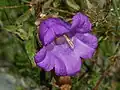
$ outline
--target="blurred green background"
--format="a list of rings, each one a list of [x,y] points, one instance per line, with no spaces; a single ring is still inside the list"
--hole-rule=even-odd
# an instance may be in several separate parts
[[[74,13],[81,12],[87,15],[90,19],[93,25],[92,32],[94,34],[98,37],[99,44],[95,54],[91,60],[85,60],[82,66],[81,72],[77,75],[72,78],[72,90],[120,90],[120,0],[31,0],[33,1],[27,0],[0,0],[0,90],[56,90],[60,89],[51,85],[53,78],[50,72],[45,72],[35,66],[33,55],[40,49],[41,45],[38,39],[37,34],[37,28],[38,22],[43,18],[41,17],[44,13],[47,17],[52,16],[56,16],[62,18],[67,21],[71,22],[71,19]]]

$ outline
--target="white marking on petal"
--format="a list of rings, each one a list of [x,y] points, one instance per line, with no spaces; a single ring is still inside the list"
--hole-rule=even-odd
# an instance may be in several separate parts
[[[73,44],[72,40],[71,40],[67,37],[69,36],[63,35],[65,38],[67,42],[72,49],[74,48],[74,42]]]

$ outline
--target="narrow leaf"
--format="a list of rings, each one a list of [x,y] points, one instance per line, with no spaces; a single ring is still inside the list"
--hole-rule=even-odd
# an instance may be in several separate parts
[[[75,10],[79,10],[80,9],[79,4],[78,6],[74,0],[66,0],[66,4]]]

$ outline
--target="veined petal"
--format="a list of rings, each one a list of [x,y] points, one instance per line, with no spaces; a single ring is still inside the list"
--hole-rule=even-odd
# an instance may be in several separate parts
[[[77,55],[77,52],[79,54],[81,58],[88,59],[92,57],[95,51],[95,49],[97,46],[97,41],[96,37],[90,34],[76,34],[72,39],[74,44],[76,48],[74,49]]]
[[[36,63],[41,62],[45,57],[47,52],[45,51],[47,51],[45,47],[44,47],[38,52],[37,52],[34,58]]]
[[[45,57],[41,59],[44,59],[42,60],[40,59],[38,60],[35,59],[39,59],[37,58],[34,59],[36,60],[36,64],[40,67],[44,69],[45,71],[49,71],[53,69],[54,67],[55,69],[56,76],[57,75],[63,76],[70,75],[74,75],[78,72],[80,71],[81,65],[81,60],[78,54],[75,54],[77,53],[73,51],[75,50],[70,49],[68,45],[69,44],[64,43],[66,44],[59,45],[55,45],[54,48],[50,50],[46,49],[47,51],[45,52],[47,52]],[[38,53],[42,51],[40,49],[40,51]],[[47,48],[46,46],[45,48]]]
[[[53,69],[55,64],[54,65],[56,57],[55,59],[53,56],[53,54],[52,56],[50,52],[47,52],[46,56],[43,61],[37,63],[38,66],[42,68],[46,71],[49,71]]]
[[[72,22],[71,30],[73,30],[75,32],[85,33],[90,31],[92,26],[92,25],[89,20],[87,16],[86,16],[81,13],[77,13],[74,17],[73,15]]]
[[[75,75],[76,73],[80,71],[81,65],[81,60],[78,54],[77,55],[75,51],[74,53],[74,50],[70,49],[72,48],[69,48],[68,44],[61,44],[63,45],[59,45],[55,46],[55,47],[52,52],[56,57],[58,57],[60,62],[63,62],[66,68],[65,67],[66,71],[66,75]],[[59,76],[60,74],[60,72],[56,72],[58,73]],[[56,67],[54,68],[57,68],[57,64]]]
[[[40,28],[39,35],[40,39],[44,45],[46,45],[50,43],[54,40],[56,36],[59,36],[65,33],[69,32],[70,28],[70,24],[64,21],[59,18],[49,18],[41,22],[40,26],[39,30]]]
[[[44,34],[44,38],[42,40],[43,44],[46,45],[50,43],[54,40],[55,36],[56,36],[55,33],[51,27],[51,30],[49,30]]]
[[[53,54],[54,58],[55,57],[54,61],[55,59],[55,67],[54,65],[56,75],[61,76],[66,76],[67,74],[66,67],[64,63],[61,59],[62,58],[60,58]]]
[[[49,71],[53,69],[54,67],[54,59],[53,54],[52,56],[50,52],[49,52],[52,48],[54,46],[50,45],[46,47],[44,47],[38,52],[36,54],[34,58],[35,58],[36,65],[42,68],[46,71]]]
[[[87,45],[92,48],[96,48],[98,44],[98,40],[97,40],[96,36],[93,35],[89,33],[81,34],[78,33],[74,36],[76,37],[80,40]]]

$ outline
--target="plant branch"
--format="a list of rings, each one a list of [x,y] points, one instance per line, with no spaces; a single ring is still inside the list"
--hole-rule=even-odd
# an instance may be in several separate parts
[[[92,90],[98,90],[98,88],[103,79],[108,75],[108,71],[105,71],[98,81],[97,82],[95,86]]]
[[[55,10],[59,12],[67,13],[68,14],[75,15],[75,13],[71,13],[71,12],[59,9],[53,7],[49,7],[50,9]]]
[[[111,62],[103,73],[102,75],[97,82],[95,86],[92,90],[98,90],[98,88],[103,79],[110,73],[111,69],[111,67],[115,64],[116,60],[116,57],[118,56],[112,56],[108,59],[111,60],[115,61],[113,62]]]
[[[30,4],[26,4],[24,5],[12,6],[0,6],[0,9],[7,9],[18,8],[23,7],[27,7],[32,6]]]

